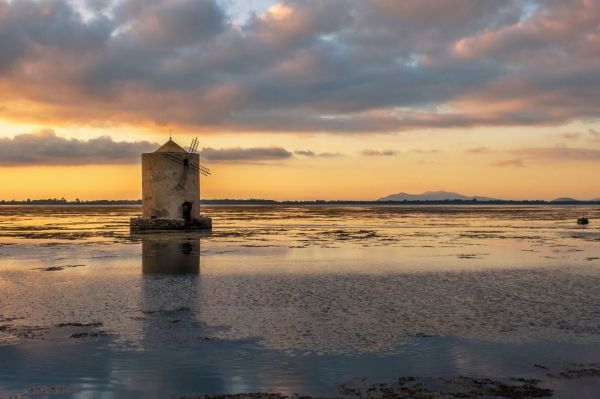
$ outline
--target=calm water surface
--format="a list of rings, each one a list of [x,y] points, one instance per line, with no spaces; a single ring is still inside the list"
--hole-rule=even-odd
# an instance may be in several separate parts
[[[139,214],[139,207],[52,207],[0,207],[0,395],[67,397],[170,397],[188,394],[255,392],[274,392],[332,396],[338,393],[336,385],[363,377],[372,382],[390,381],[401,376],[433,377],[462,375],[501,378],[517,377],[538,378],[559,397],[597,398],[600,394],[600,378],[555,378],[547,375],[573,364],[584,365],[600,363],[600,207],[435,206],[357,207],[204,207],[204,212],[213,217],[213,234],[177,233],[130,235],[128,219]],[[585,227],[574,224],[582,214],[593,222]]]

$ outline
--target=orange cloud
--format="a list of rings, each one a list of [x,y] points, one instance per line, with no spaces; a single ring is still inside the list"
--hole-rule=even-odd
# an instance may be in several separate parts
[[[560,124],[597,117],[599,76],[598,37],[595,30],[600,11],[597,3],[581,0],[538,3],[539,8],[523,19],[524,5],[519,1],[493,2],[480,0],[428,1],[278,1],[265,12],[239,25],[231,22],[226,5],[215,0],[147,1],[127,0],[99,10],[90,9],[86,19],[67,0],[41,3],[27,0],[10,2],[0,0],[0,100],[3,104],[0,117],[15,120],[86,124],[158,126],[167,124],[200,131],[277,132],[344,132],[351,133],[392,132],[423,128]]]
[[[521,167],[525,167],[523,160],[519,159],[510,159],[508,160],[504,160],[493,162],[492,163],[493,166],[505,167],[506,166]]]

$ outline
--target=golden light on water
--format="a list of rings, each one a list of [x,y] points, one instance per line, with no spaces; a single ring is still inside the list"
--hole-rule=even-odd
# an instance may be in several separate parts
[[[70,199],[137,199],[140,195],[139,154],[126,153],[115,161],[107,144],[123,149],[143,140],[160,146],[171,132],[183,147],[198,135],[201,148],[213,149],[222,158],[202,160],[215,173],[201,183],[203,198],[342,199],[371,200],[393,193],[441,190],[507,199],[550,199],[567,196],[585,199],[600,198],[600,127],[594,90],[598,68],[593,34],[598,7],[592,2],[508,5],[501,2],[485,10],[447,6],[444,2],[435,2],[437,20],[420,2],[355,2],[342,9],[328,2],[315,7],[291,1],[230,2],[213,7],[178,10],[188,3],[150,4],[139,12],[116,19],[117,10],[105,3],[101,12],[85,2],[31,3],[28,12],[20,12],[19,2],[0,2],[0,22],[21,27],[7,32],[7,43],[19,43],[0,54],[0,199],[63,197]],[[57,138],[80,141],[75,151],[69,143],[39,139],[18,147],[17,136],[51,131]],[[271,148],[280,150],[276,158],[256,155]],[[116,143],[94,143],[98,137],[107,137]],[[245,153],[242,157],[224,156],[231,150]],[[30,160],[12,159],[16,152]]]

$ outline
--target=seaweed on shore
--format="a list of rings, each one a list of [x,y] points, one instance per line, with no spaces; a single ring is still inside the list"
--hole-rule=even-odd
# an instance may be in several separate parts
[[[50,267],[40,268],[39,270],[50,272],[55,271],[61,271],[67,268],[74,268],[86,266],[83,264],[73,264],[71,265],[51,266]]]
[[[93,331],[91,332],[84,332],[74,333],[70,335],[70,338],[76,339],[89,338],[96,338],[102,336],[109,335],[104,331]]]
[[[547,398],[553,395],[553,390],[539,387],[540,380],[521,378],[503,379],[481,378],[464,376],[432,378],[422,378],[409,376],[399,378],[393,383],[369,383],[364,379],[359,379],[338,385],[338,395],[327,399],[339,398],[376,399],[431,399],[454,398],[483,398],[492,397],[514,399]],[[280,393],[255,392],[251,393],[224,394],[189,396],[180,396],[179,399],[311,399],[316,397],[293,394],[289,395]]]
[[[574,379],[590,377],[600,377],[600,363],[578,364],[573,363],[563,369],[553,373],[547,373],[548,377],[560,379],[566,379],[570,380]]]
[[[363,384],[354,385],[350,384],[343,384],[339,386],[339,393],[344,397],[388,399],[386,398],[411,399],[465,398],[476,398],[493,397],[515,399],[540,398],[553,396],[553,390],[537,386],[541,382],[535,379],[515,378],[505,380],[501,379],[483,378],[463,376],[432,379],[409,377],[401,377],[394,383]]]
[[[13,326],[6,324],[0,326],[0,331],[5,332],[19,339],[25,340],[44,341],[63,341],[67,339],[97,338],[109,334],[105,331],[96,329],[104,324],[101,322],[91,322],[87,323],[79,322],[67,322],[65,323],[60,323],[52,327],[32,326]]]
[[[61,323],[57,324],[57,327],[99,327],[103,325],[103,323],[101,322],[92,322],[88,323],[76,322],[68,322],[66,323]]]

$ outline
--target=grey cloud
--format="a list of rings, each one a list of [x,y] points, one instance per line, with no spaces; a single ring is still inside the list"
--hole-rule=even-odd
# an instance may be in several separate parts
[[[366,149],[361,152],[362,155],[371,157],[374,156],[393,156],[397,155],[397,151],[391,150],[378,150]]]
[[[568,140],[576,140],[580,138],[581,136],[582,135],[578,132],[569,132],[561,134],[561,137]]]
[[[204,147],[200,153],[201,159],[204,159],[209,162],[233,162],[237,163],[242,162],[273,161],[283,160],[293,157],[292,153],[280,147],[236,148],[225,148],[217,149]]]
[[[106,136],[95,138],[88,140],[68,139],[57,136],[53,130],[46,129],[36,133],[21,134],[10,138],[0,138],[0,166],[46,165],[77,165],[100,164],[126,164],[140,162],[140,153],[152,151],[157,148],[158,144],[145,141],[133,142],[116,142]]]
[[[374,12],[384,19],[409,25],[406,29],[421,29],[425,26],[431,29],[438,29],[442,32],[448,32],[452,34],[464,34],[473,29],[488,27],[501,26],[508,22],[517,22],[521,11],[516,2],[491,0],[454,0],[449,2],[444,0],[399,1],[395,0],[372,0]],[[433,8],[438,12],[432,13]]]
[[[315,153],[314,151],[308,150],[296,150],[298,151],[294,151],[294,154],[302,156],[311,157],[319,157],[328,158],[337,157],[341,157],[344,155],[338,152],[332,153],[334,152],[327,152]]]
[[[563,133],[559,136],[565,140],[574,141],[585,141],[593,143],[600,143],[600,132],[597,131],[591,128],[590,128],[585,132],[569,132]]]
[[[226,24],[225,13],[214,0],[149,1],[145,0],[130,0],[121,3],[114,11],[118,21],[128,26],[129,31],[120,33],[116,39],[128,40],[135,39],[137,44],[148,45],[157,45],[172,46],[176,48],[195,44],[208,38],[213,38],[225,28]]]
[[[409,150],[414,153],[423,154],[433,154],[440,153],[441,151],[437,149],[421,149],[418,148],[414,149]]]
[[[506,160],[502,160],[498,161],[492,163],[493,166],[504,167],[525,167],[525,164],[523,160],[519,159],[510,159]]]
[[[0,84],[10,89],[0,93],[0,101],[21,100],[37,104],[36,114],[47,108],[54,118],[91,123],[104,120],[116,123],[166,123],[208,130],[293,132],[298,131],[358,133],[367,132],[391,132],[422,128],[449,128],[494,125],[551,125],[598,117],[600,74],[599,48],[593,39],[600,13],[599,3],[581,0],[539,2],[537,10],[525,18],[523,0],[406,0],[402,1],[384,0],[291,0],[278,2],[274,12],[252,16],[241,26],[234,25],[226,3],[215,0],[125,0],[114,4],[101,0],[88,0],[88,19],[78,14],[68,0],[0,2]],[[479,112],[480,104],[494,111]]]
[[[29,0],[21,0],[8,3],[4,0],[0,0],[0,72],[8,68],[13,67],[20,61],[25,60],[29,61],[42,60],[45,52],[85,53],[103,48],[110,36],[111,30],[111,23],[107,18],[100,15],[87,23],[83,21],[81,17],[67,2],[58,0],[51,0],[40,2]]]
[[[527,148],[512,150],[511,152],[523,158],[539,159],[546,160],[583,161],[600,161],[600,149],[594,148],[574,148],[561,145],[553,147],[541,148]]]
[[[314,151],[308,150],[298,150],[293,152],[297,155],[298,155],[310,157],[314,157],[317,155]]]
[[[345,155],[339,152],[322,152],[315,155],[318,157],[333,158],[339,157],[343,157]]]
[[[492,151],[490,148],[486,147],[476,147],[465,150],[469,153],[475,154],[479,154],[488,153]]]

